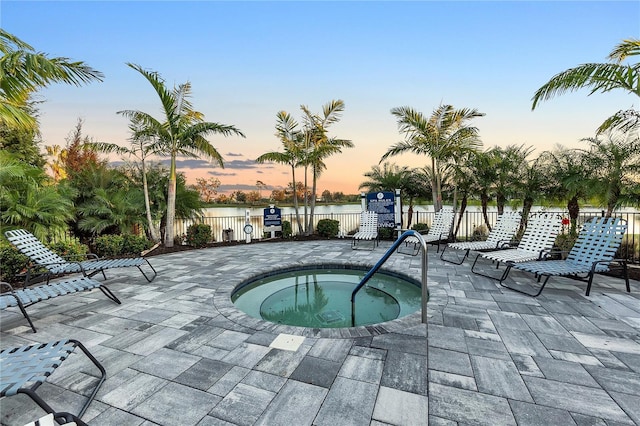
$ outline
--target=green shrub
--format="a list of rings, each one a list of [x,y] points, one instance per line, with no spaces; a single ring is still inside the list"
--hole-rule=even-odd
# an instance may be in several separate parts
[[[317,231],[320,236],[329,238],[337,236],[339,229],[339,221],[330,219],[322,219],[318,221],[317,227]]]
[[[424,223],[416,223],[410,228],[420,233],[426,233],[428,232],[430,228],[429,228],[428,224]]]
[[[210,226],[205,224],[193,224],[187,228],[187,232],[186,241],[188,245],[198,248],[205,247],[212,238],[212,231]]]
[[[394,240],[395,228],[384,227],[378,229],[378,234],[380,239],[385,240]]]
[[[122,253],[124,244],[124,235],[104,235],[97,237],[94,241],[94,248],[95,254],[101,257],[112,257],[120,255]]]
[[[17,275],[26,270],[29,263],[29,258],[21,254],[18,250],[5,240],[0,240],[0,280],[11,283],[18,282]]]
[[[50,249],[62,257],[75,257],[87,254],[89,252],[89,248],[84,244],[82,244],[77,241],[59,241],[47,245]]]
[[[145,237],[131,234],[125,234],[123,240],[122,255],[140,255],[141,252],[151,247],[154,244]]]
[[[471,240],[474,241],[479,241],[486,240],[488,236],[488,231],[487,227],[483,224],[475,227],[472,233]]]
[[[564,234],[559,234],[556,238],[553,249],[554,252],[563,252],[553,257],[558,258],[566,258],[567,254],[571,250],[577,239],[577,235],[569,233],[562,233]]]
[[[282,232],[282,238],[290,238],[292,235],[292,227],[291,222],[287,221],[282,221],[282,229],[281,234]]]

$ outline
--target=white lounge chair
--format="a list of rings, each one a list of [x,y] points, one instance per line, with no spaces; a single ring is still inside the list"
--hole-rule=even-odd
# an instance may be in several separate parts
[[[507,268],[514,268],[533,273],[540,281],[542,277],[546,277],[537,293],[530,293],[505,285],[501,282],[502,286],[521,293],[536,297],[541,294],[551,276],[572,276],[588,283],[585,296],[589,295],[595,273],[609,271],[612,263],[617,263],[623,271],[627,292],[630,292],[630,287],[627,268],[627,261],[623,259],[615,259],[615,254],[621,244],[627,225],[623,219],[617,218],[594,218],[585,224],[579,233],[576,242],[565,260],[549,260],[538,262],[526,262],[517,264],[509,262]]]
[[[361,213],[360,230],[353,235],[352,244],[352,249],[356,249],[362,241],[373,241],[373,245],[371,249],[372,250],[378,245],[378,215],[376,212],[368,211],[364,211]]]
[[[510,268],[506,268],[502,275],[498,277],[483,273],[475,269],[479,258],[486,259],[496,263],[496,268],[499,268],[500,264],[509,262],[511,264],[544,259],[548,256],[555,242],[555,240],[561,228],[561,219],[558,214],[550,213],[540,213],[531,216],[528,225],[523,236],[518,245],[515,249],[492,251],[478,254],[475,259],[471,269],[476,274],[502,281],[506,278]]]
[[[429,229],[428,233],[422,236],[424,240],[427,244],[437,244],[437,251],[439,253],[440,243],[448,239],[454,222],[455,214],[452,206],[443,206],[440,211],[436,212],[434,219]],[[416,237],[406,237],[404,249],[412,246],[411,251],[406,251],[399,247],[397,253],[416,255],[420,252],[421,245]]]
[[[459,265],[468,257],[470,251],[477,251],[496,250],[509,247],[509,243],[515,235],[520,225],[521,219],[521,213],[513,211],[504,213],[498,217],[497,221],[485,241],[458,242],[447,244],[443,249],[440,256],[441,260]],[[447,248],[458,250],[465,250],[464,254],[461,259],[458,254],[457,260],[447,259],[444,256]]]
[[[43,268],[47,270],[47,282],[50,275],[77,273],[81,273],[85,276],[91,277],[100,272],[106,280],[105,269],[136,266],[148,282],[153,281],[157,273],[151,264],[143,257],[113,258],[114,259],[101,258],[91,253],[75,257],[62,257],[52,251],[33,235],[24,229],[16,230],[6,231],[5,235],[9,241],[13,245],[24,255],[30,258],[33,265],[28,268],[26,282],[30,282],[31,268]],[[145,263],[154,274],[149,278],[142,268]]]

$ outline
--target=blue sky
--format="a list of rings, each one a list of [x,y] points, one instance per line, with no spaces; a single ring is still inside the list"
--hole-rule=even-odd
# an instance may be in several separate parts
[[[211,136],[210,141],[225,156],[226,169],[214,168],[205,161],[185,161],[179,166],[191,178],[217,176],[225,189],[253,190],[257,179],[272,187],[283,186],[290,180],[288,167],[253,164],[253,159],[265,152],[280,149],[274,130],[276,113],[282,109],[301,119],[300,104],[319,112],[323,104],[333,99],[343,99],[347,107],[340,123],[333,126],[332,135],[354,141],[355,147],[327,161],[328,169],[320,179],[319,188],[355,194],[365,172],[375,165],[390,145],[402,140],[389,109],[407,105],[428,115],[441,103],[477,109],[487,115],[475,122],[486,148],[514,144],[536,147],[536,153],[559,144],[579,147],[581,138],[593,136],[597,125],[618,110],[638,106],[638,98],[619,92],[591,95],[585,90],[551,99],[531,112],[531,98],[536,89],[558,72],[585,62],[604,62],[612,47],[626,37],[640,38],[640,1],[505,1],[319,2],[111,1],[1,1],[0,26],[43,52],[82,61],[105,74],[105,81],[78,88],[59,84],[41,91],[41,128],[44,144],[63,144],[79,117],[84,120],[84,133],[96,140],[127,144],[127,120],[115,113],[123,109],[138,109],[160,116],[159,101],[147,80],[124,64],[130,62],[160,73],[170,87],[190,80],[193,90],[193,105],[210,121],[236,125],[247,138]],[[414,167],[427,165],[426,158],[403,154],[391,161]]]

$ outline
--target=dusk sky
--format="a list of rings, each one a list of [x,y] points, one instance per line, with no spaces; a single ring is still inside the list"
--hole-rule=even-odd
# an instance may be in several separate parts
[[[275,134],[276,112],[286,110],[301,122],[300,104],[317,113],[331,99],[342,99],[347,104],[341,122],[333,126],[329,135],[352,140],[356,146],[329,159],[319,182],[319,193],[326,189],[354,194],[367,173],[391,145],[402,139],[390,109],[407,105],[427,115],[441,104],[478,109],[487,115],[475,121],[485,148],[515,144],[535,147],[536,154],[559,143],[572,148],[585,144],[579,139],[592,136],[603,120],[620,109],[639,108],[637,97],[618,91],[588,96],[588,89],[546,100],[533,112],[530,101],[535,91],[555,74],[587,62],[606,62],[610,50],[625,38],[640,38],[640,1],[470,1],[353,2],[135,1],[1,1],[0,26],[34,47],[38,51],[82,61],[105,74],[105,82],[78,87],[57,84],[40,92],[40,124],[44,144],[64,146],[79,117],[84,120],[83,132],[94,140],[128,145],[128,120],[115,113],[125,109],[142,110],[162,119],[158,95],[141,75],[124,64],[130,62],[160,73],[169,87],[191,81],[194,107],[209,121],[235,125],[247,138],[213,136],[208,139],[225,158],[225,169],[214,167],[204,160],[180,162],[178,166],[193,184],[195,177],[219,177],[223,190],[254,190],[257,179],[274,188],[287,185],[291,170],[285,166],[255,164],[253,160],[261,154],[282,148]],[[426,166],[426,157],[405,155],[390,159],[398,165]]]

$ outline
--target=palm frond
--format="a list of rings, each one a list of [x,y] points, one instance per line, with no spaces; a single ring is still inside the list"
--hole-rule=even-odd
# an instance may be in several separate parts
[[[610,64],[588,63],[567,70],[557,74],[536,91],[532,99],[532,111],[542,101],[547,100],[555,96],[585,88],[591,88],[589,95],[599,92],[606,92],[616,89],[622,89],[640,97],[640,65],[628,66],[616,64]]]
[[[629,56],[640,55],[640,40],[632,38],[623,40],[620,44],[616,45],[612,51],[609,55],[609,59],[617,63],[620,63],[629,57]]]

